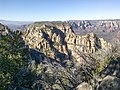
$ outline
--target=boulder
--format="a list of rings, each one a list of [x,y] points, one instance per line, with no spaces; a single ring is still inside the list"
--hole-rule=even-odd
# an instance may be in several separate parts
[[[97,88],[97,90],[120,90],[120,78],[119,78],[113,76],[109,76],[109,75],[105,77]]]
[[[76,87],[76,90],[93,90],[92,87],[92,86],[85,82],[84,82],[80,84]]]

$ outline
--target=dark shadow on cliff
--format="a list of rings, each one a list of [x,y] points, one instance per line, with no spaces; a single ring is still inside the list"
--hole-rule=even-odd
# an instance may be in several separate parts
[[[56,50],[56,55],[54,59],[47,56],[43,53],[39,51],[34,49],[30,49],[30,53],[32,60],[35,60],[36,66],[42,62],[44,64],[50,63],[53,64],[57,63],[62,65],[64,68],[66,65],[66,61],[67,63],[68,56],[64,54],[59,52],[59,51]],[[59,59],[59,60],[58,61],[58,59]]]
[[[54,59],[50,58],[52,63],[53,62],[55,61],[60,63],[62,63],[60,64],[64,66],[65,62],[65,60],[73,60],[72,55],[71,57],[71,52],[69,49],[68,51],[67,44],[65,41],[65,36],[66,36],[61,30],[54,27],[52,31],[52,33],[55,33],[57,37],[59,34],[61,39],[59,43],[59,44],[64,45],[65,45],[66,49],[67,49],[68,55],[65,54],[58,51],[54,46],[55,43],[57,43],[52,41],[47,33],[43,32],[43,38],[47,40],[49,42],[50,46],[55,52],[55,54],[56,54]],[[55,60],[57,59],[58,57],[60,61]]]
[[[119,78],[120,78],[120,57],[117,57],[119,58],[115,58],[117,59],[115,60],[110,61],[110,62],[105,69],[101,72],[100,71],[100,76],[104,75],[105,76],[110,75],[111,76],[115,76]]]
[[[65,40],[65,36],[66,36],[61,30],[54,27],[52,31],[52,33],[54,33],[58,36],[59,34],[61,39],[60,43],[65,44],[66,44]]]

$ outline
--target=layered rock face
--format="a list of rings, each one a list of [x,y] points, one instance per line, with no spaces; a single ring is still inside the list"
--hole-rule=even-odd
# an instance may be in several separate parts
[[[120,29],[120,20],[75,20],[71,21],[67,21],[72,25],[73,29],[77,32],[75,33],[79,33],[81,31],[82,34],[82,31],[91,32],[89,31],[100,32],[110,32],[119,31]]]
[[[92,33],[84,36],[78,35],[75,34],[72,29],[70,25],[66,22],[38,22],[29,26],[25,31],[23,37],[26,43],[28,44],[30,48],[36,49],[41,52],[43,53],[49,57],[58,61],[63,60],[69,60],[73,59],[77,61],[80,61],[80,52],[89,53],[93,53],[97,51],[98,49],[105,48],[111,48],[111,45],[104,40],[105,39],[99,38],[94,34]]]

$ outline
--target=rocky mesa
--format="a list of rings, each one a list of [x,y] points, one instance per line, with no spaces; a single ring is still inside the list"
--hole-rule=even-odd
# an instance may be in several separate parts
[[[111,49],[111,44],[107,42],[102,38],[99,38],[93,33],[85,35],[76,35],[73,30],[70,24],[66,22],[36,22],[36,23],[29,25],[27,29],[24,32],[24,33],[23,37],[27,45],[28,43],[29,47],[37,50],[43,53],[49,57],[53,59],[55,59],[59,61],[62,60],[69,60],[80,61],[80,52],[89,53],[93,53],[97,51],[99,49],[103,49],[101,48],[107,49]]]

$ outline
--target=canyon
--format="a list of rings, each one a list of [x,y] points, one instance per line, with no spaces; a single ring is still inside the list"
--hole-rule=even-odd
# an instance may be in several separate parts
[[[107,90],[111,89],[118,90],[120,89],[119,85],[120,81],[120,47],[119,49],[120,43],[120,28],[119,30],[120,20],[94,20],[90,21],[86,20],[72,20],[68,21],[57,21],[49,22],[51,21],[41,22],[36,22],[24,25],[26,26],[16,30],[12,30],[6,25],[0,24],[0,71],[1,69],[0,75],[1,75],[0,79],[2,83],[0,85],[0,89],[15,90]]]

